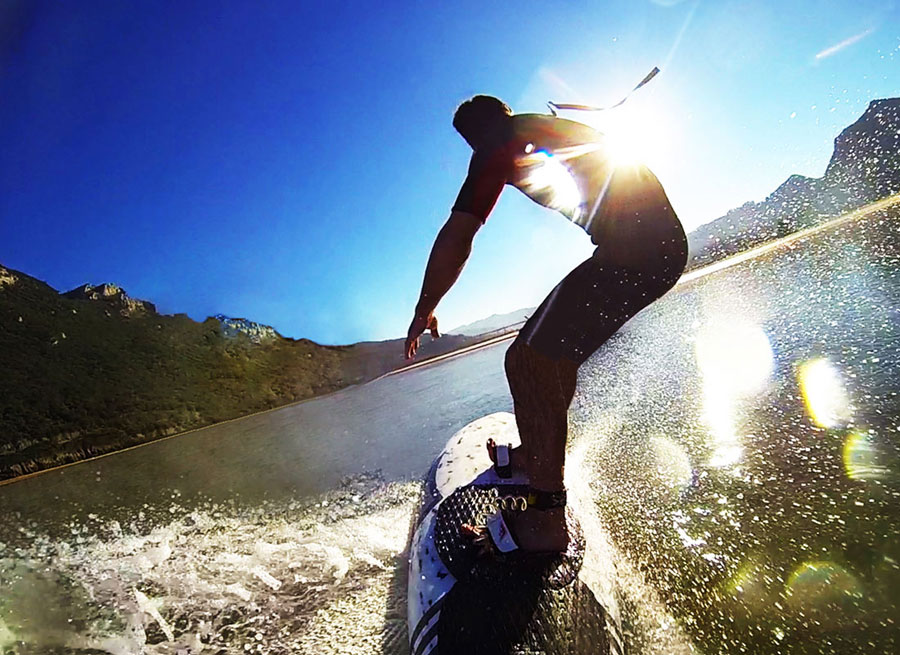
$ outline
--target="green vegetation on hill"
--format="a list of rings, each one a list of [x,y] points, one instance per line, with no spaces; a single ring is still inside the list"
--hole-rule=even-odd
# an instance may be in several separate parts
[[[400,340],[350,346],[322,346],[306,339],[295,340],[279,337],[255,343],[245,334],[226,336],[219,320],[210,318],[200,324],[184,315],[158,315],[151,304],[130,299],[116,287],[114,295],[80,298],[73,292],[62,296],[49,286],[24,274],[0,267],[0,351],[3,363],[0,390],[0,478],[8,478],[116,450],[164,436],[327,393],[371,378],[402,365]],[[471,341],[449,336],[423,348],[425,356],[446,352]]]

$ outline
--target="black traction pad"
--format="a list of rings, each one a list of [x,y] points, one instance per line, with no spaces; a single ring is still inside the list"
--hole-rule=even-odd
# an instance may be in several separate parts
[[[570,584],[576,579],[584,558],[585,542],[582,530],[570,507],[565,508],[569,538],[569,548],[563,553],[531,553],[516,551],[504,554],[496,552],[487,555],[467,537],[462,534],[461,528],[463,524],[475,525],[494,498],[494,488],[503,496],[504,485],[472,485],[456,490],[438,506],[434,531],[434,542],[440,558],[457,581],[469,585],[500,587],[523,581],[536,588],[560,589]]]
[[[523,578],[503,586],[483,587],[479,585],[456,584],[445,597],[438,622],[434,629],[437,639],[436,648],[430,651],[423,645],[413,655],[501,655],[610,655],[614,652],[611,648],[607,613],[588,588],[579,578],[559,591],[543,586],[532,578]]]

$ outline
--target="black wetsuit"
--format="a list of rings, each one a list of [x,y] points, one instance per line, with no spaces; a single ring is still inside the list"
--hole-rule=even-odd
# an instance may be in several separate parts
[[[632,316],[668,291],[680,277],[687,260],[687,243],[683,228],[657,178],[644,166],[614,166],[605,151],[603,134],[579,123],[550,116],[525,114],[512,116],[507,129],[488,146],[474,151],[467,176],[453,208],[486,220],[505,184],[513,185],[539,204],[556,210],[585,229],[597,247],[591,258],[579,265],[557,285],[523,327],[519,338],[543,354],[554,359],[564,357],[581,364]]]

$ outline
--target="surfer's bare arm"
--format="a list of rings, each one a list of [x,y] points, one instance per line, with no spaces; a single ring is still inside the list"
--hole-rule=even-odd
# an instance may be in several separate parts
[[[439,337],[437,320],[433,314],[438,303],[457,280],[470,254],[474,237],[483,223],[481,219],[469,213],[454,210],[436,237],[428,262],[421,292],[409,330],[405,344],[405,354],[407,359],[415,355],[419,345],[419,337],[426,329],[430,330],[433,337]]]

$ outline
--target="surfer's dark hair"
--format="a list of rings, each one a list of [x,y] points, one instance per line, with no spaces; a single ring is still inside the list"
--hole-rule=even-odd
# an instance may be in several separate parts
[[[509,106],[496,97],[485,95],[477,95],[462,103],[457,109],[453,119],[453,126],[464,138],[468,143],[473,144],[478,141],[485,128],[495,123],[498,118],[511,116],[512,112]]]

